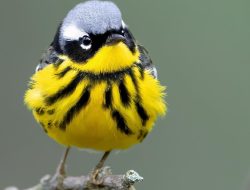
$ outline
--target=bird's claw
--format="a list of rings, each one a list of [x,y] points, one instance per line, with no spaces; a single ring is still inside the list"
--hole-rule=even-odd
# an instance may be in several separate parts
[[[52,178],[50,182],[54,188],[54,189],[61,190],[63,189],[63,182],[65,178],[65,175],[59,174],[61,173],[56,173]]]
[[[66,175],[65,166],[60,164],[56,171],[56,172],[53,177],[52,177],[50,182],[55,189],[58,190],[62,190],[63,188],[63,184],[64,180],[66,177]]]
[[[99,186],[99,185],[103,184],[104,180],[103,181],[103,176],[100,174],[102,173],[101,170],[103,169],[95,169],[91,174],[90,178],[90,182],[95,185]]]
[[[111,171],[110,167],[102,167],[104,168],[99,168],[93,169],[95,170],[91,172],[90,179],[90,183],[94,185],[99,186],[103,184],[104,183],[104,179],[107,175],[111,175],[112,174]]]

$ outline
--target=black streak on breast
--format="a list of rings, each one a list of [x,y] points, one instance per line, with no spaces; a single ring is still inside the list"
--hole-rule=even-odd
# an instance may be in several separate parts
[[[131,135],[132,133],[132,132],[127,125],[124,118],[123,117],[117,110],[113,110],[112,115],[113,119],[116,121],[117,125],[117,127],[119,130],[127,135]]]
[[[87,86],[83,91],[81,96],[77,103],[72,107],[71,108],[66,114],[67,115],[65,115],[63,120],[59,126],[62,130],[65,130],[67,125],[73,120],[73,119],[81,110],[82,109],[87,105],[90,99],[90,86]]]
[[[126,86],[125,87],[125,83],[124,79],[120,82],[119,87],[119,91],[120,97],[122,102],[125,107],[129,106],[131,102],[131,97],[129,92]]]

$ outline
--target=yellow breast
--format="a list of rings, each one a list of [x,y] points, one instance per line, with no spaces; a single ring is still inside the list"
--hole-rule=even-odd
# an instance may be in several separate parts
[[[124,149],[142,141],[151,130],[157,117],[165,113],[166,107],[163,98],[164,92],[164,87],[146,71],[142,71],[138,61],[138,54],[133,59],[129,60],[130,64],[124,63],[121,69],[114,68],[108,72],[100,72],[92,64],[80,66],[76,66],[69,60],[65,61],[59,66],[50,65],[35,74],[32,78],[32,84],[25,96],[25,102],[32,111],[36,119],[41,125],[49,136],[59,143],[68,146],[74,146],[84,148],[88,148],[105,151],[115,149]],[[89,63],[99,60],[98,64],[105,60],[114,61],[112,58],[102,58],[101,54]],[[105,49],[102,51],[109,51],[109,49]]]

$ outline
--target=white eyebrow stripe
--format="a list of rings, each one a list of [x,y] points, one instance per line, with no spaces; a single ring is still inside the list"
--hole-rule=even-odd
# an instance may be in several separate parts
[[[85,35],[89,36],[88,35],[86,32],[82,31],[74,25],[69,25],[62,28],[62,35],[65,40],[77,40]]]
[[[127,26],[123,20],[122,21],[122,27],[123,29],[127,27]]]

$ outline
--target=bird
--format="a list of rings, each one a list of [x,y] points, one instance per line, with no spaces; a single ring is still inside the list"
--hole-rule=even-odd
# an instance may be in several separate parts
[[[96,150],[104,153],[100,161],[93,170],[92,181],[97,182],[98,173],[103,166],[111,151],[127,149],[134,145],[142,142],[151,131],[157,118],[166,114],[167,106],[165,99],[166,87],[161,85],[157,77],[157,71],[147,50],[138,43],[122,17],[122,13],[116,4],[110,1],[90,0],[78,4],[69,11],[58,27],[53,40],[49,47],[45,52],[36,68],[35,72],[30,78],[24,98],[24,102],[32,112],[35,119],[47,135],[58,143],[64,146],[66,150],[57,170],[61,176],[65,176],[64,165],[71,147]]]

